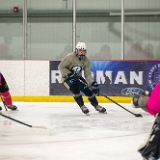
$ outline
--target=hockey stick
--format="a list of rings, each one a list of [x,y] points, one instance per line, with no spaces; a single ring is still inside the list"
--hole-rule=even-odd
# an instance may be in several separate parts
[[[7,108],[3,99],[1,93],[0,95],[1,99],[6,110],[7,112]]]
[[[107,96],[101,93],[100,92],[101,95],[108,99],[112,102],[114,103],[125,110],[130,113],[136,117],[144,117],[140,114],[136,114],[130,111],[118,103],[113,100]],[[88,84],[79,79],[79,81],[87,86],[88,86]]]
[[[21,124],[27,126],[27,127],[36,128],[47,129],[47,127],[43,126],[34,126],[23,122],[13,118],[9,116],[7,116],[3,114],[0,112],[0,115],[6,118]]]
[[[100,94],[108,99],[112,102],[114,103],[125,110],[130,113],[136,117],[144,117],[140,114],[136,114],[130,111],[118,103],[116,102],[112,99],[105,95],[101,93]]]

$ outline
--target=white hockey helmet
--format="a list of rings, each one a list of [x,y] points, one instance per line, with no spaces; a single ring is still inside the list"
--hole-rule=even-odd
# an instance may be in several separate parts
[[[76,46],[76,51],[75,52],[77,56],[78,56],[80,61],[81,61],[85,59],[85,57],[87,50],[86,44],[83,42],[78,42]],[[83,54],[79,54],[78,51],[78,50],[83,50]],[[80,52],[81,52],[82,51],[80,51]]]
[[[76,46],[76,48],[77,50],[82,49],[83,50],[87,50],[86,44],[83,42],[78,42]]]

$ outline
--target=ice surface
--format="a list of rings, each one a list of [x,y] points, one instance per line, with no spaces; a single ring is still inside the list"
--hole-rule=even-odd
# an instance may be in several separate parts
[[[138,118],[116,105],[108,103],[102,103],[101,105],[107,109],[108,114],[101,114],[94,110],[94,108],[89,104],[86,105],[90,111],[90,117],[83,114],[78,106],[74,103],[48,103],[44,102],[40,103],[18,102],[13,103],[18,106],[19,111],[6,111],[2,104],[2,113],[28,124],[35,126],[46,126],[48,129],[31,128],[0,116],[0,160],[110,160],[142,160],[141,156],[137,151],[138,146],[142,143],[146,137],[154,118],[142,110],[133,108],[128,104],[121,104],[127,109],[137,114],[139,113],[143,115],[143,118]]]

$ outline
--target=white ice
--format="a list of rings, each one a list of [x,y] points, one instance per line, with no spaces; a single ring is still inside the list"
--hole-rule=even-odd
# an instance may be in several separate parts
[[[107,103],[100,104],[107,109],[108,114],[101,114],[94,110],[94,109],[90,104],[86,104],[90,111],[90,117],[83,114],[78,106],[74,103],[48,103],[44,102],[40,103],[18,102],[13,103],[18,106],[19,111],[6,111],[2,104],[2,113],[13,118],[34,126],[46,126],[48,129],[32,128],[0,116],[0,160],[140,160],[142,159],[141,155],[137,152],[137,149],[142,142],[143,144],[154,118],[142,110],[132,108],[130,104],[120,104],[125,108],[136,114],[142,114],[143,118],[136,117],[115,104]]]

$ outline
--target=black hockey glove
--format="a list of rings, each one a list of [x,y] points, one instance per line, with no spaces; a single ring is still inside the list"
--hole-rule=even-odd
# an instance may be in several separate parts
[[[96,81],[94,81],[94,83],[93,81],[91,85],[93,93],[97,95],[99,95],[99,87]]]
[[[79,78],[80,76],[81,78],[80,74],[82,70],[82,67],[78,65],[77,65],[73,67],[72,67],[71,71],[68,75],[69,79],[72,79],[77,81]]]
[[[70,71],[72,72],[68,74],[68,79],[78,80],[79,79],[79,75],[77,74],[73,71]]]

